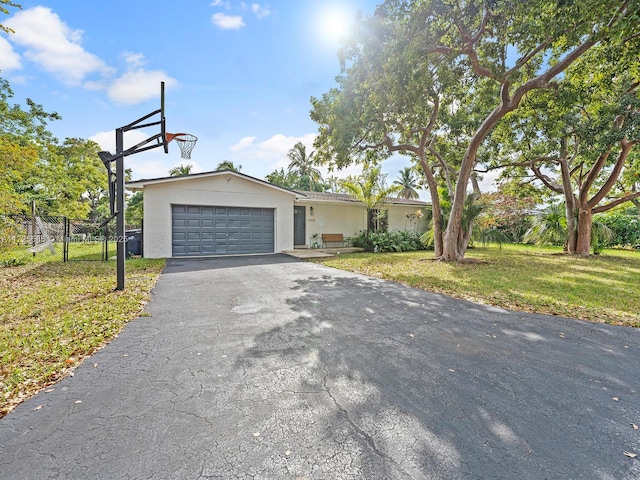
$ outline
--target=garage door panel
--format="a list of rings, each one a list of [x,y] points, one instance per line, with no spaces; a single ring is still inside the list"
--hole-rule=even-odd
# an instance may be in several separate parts
[[[274,209],[231,207],[174,205],[172,209],[172,252],[174,256],[221,255],[260,253],[274,253]]]

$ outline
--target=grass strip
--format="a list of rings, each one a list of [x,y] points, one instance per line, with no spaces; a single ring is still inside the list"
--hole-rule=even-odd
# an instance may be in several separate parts
[[[134,259],[127,261],[127,283],[125,291],[116,291],[115,262],[53,262],[0,269],[0,417],[4,416],[19,403],[40,390],[62,378],[75,368],[84,357],[92,354],[119,334],[127,323],[141,314],[165,262],[164,260]]]
[[[637,291],[640,280],[640,251],[606,250],[600,255],[587,258],[563,254],[561,248],[518,245],[475,247],[468,251],[464,262],[449,262],[433,261],[433,252],[415,252],[380,254],[368,253],[341,255],[333,258],[313,260],[325,265],[392,281],[422,289],[446,294],[455,297],[516,310],[563,316],[597,322],[640,327],[640,296]]]

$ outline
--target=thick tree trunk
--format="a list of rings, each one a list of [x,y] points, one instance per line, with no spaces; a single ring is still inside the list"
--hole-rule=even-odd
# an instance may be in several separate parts
[[[474,225],[470,224],[467,230],[461,229],[458,244],[458,252],[466,252],[471,239],[473,226]]]
[[[426,178],[431,198],[432,208],[432,218],[434,234],[434,253],[435,257],[441,257],[443,253],[442,211],[439,199],[439,194],[436,180],[430,167],[426,160],[426,156],[423,150],[418,152],[418,154],[420,163]]]
[[[591,208],[587,206],[587,207],[580,206],[578,217],[577,239],[575,253],[584,256],[588,256],[590,253],[591,240],[592,220],[593,213]]]
[[[565,202],[565,212],[567,223],[567,241],[566,248],[568,253],[575,253],[577,246],[578,233],[577,229],[576,220],[575,209],[574,205],[569,203],[570,202]],[[570,192],[571,198],[574,195]]]

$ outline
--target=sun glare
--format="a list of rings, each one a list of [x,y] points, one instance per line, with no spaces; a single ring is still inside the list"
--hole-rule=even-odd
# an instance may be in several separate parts
[[[327,6],[318,13],[316,27],[319,35],[323,42],[330,44],[332,47],[338,45],[340,40],[349,33],[353,19],[353,15],[344,8],[337,6]]]

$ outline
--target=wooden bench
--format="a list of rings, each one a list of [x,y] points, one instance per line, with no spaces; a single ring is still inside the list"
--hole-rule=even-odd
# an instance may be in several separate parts
[[[328,243],[340,243],[343,247],[348,245],[349,239],[344,238],[343,234],[322,234],[322,245],[323,249]]]

